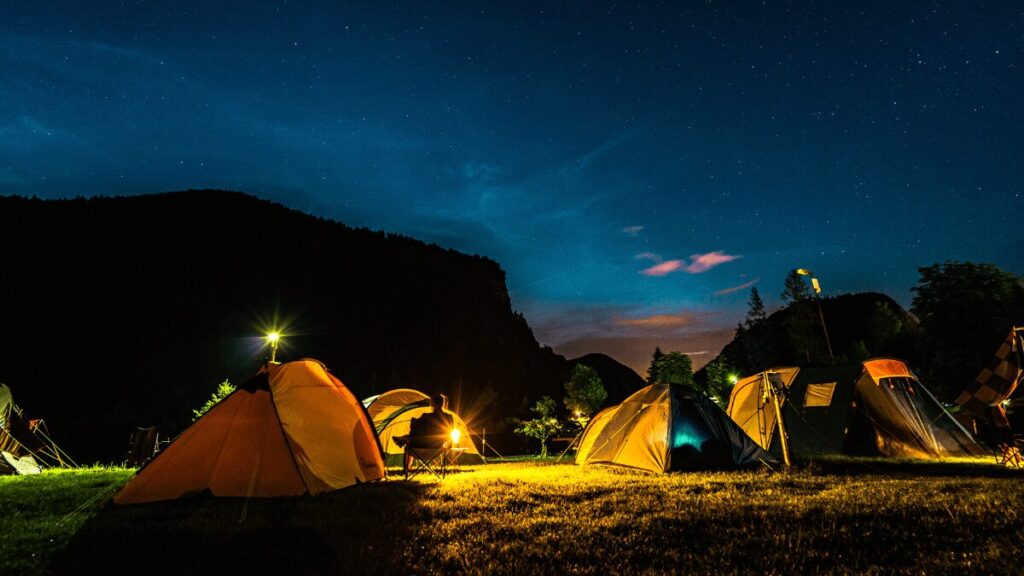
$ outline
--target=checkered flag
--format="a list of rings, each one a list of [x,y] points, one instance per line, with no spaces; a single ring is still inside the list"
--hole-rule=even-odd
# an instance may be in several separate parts
[[[1005,411],[1001,405],[1015,390],[1020,382],[1022,373],[1021,350],[1022,344],[1020,332],[1024,329],[1014,328],[987,366],[979,373],[971,387],[966,390],[956,399],[955,403],[982,421],[998,428],[1008,429],[1009,425]]]

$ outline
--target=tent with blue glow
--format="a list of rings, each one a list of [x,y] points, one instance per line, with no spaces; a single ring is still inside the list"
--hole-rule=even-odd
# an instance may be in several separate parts
[[[642,388],[617,406],[605,410],[593,418],[581,438],[576,463],[581,465],[598,464],[611,464],[659,472],[732,468],[757,465],[773,460],[708,397],[687,386],[658,383]]]

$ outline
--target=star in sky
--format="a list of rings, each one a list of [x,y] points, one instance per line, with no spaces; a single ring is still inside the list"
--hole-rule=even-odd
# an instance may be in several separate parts
[[[238,9],[183,1],[174,5],[7,4],[0,13],[0,192],[48,197],[149,193],[190,187],[242,190],[320,216],[404,234],[495,259],[507,270],[513,305],[524,312],[541,341],[568,353],[592,345],[605,352],[662,347],[713,353],[743,315],[750,288],[756,285],[772,306],[788,269],[804,265],[819,273],[829,294],[875,290],[908,304],[918,267],[950,259],[991,262],[1020,274],[1024,242],[1018,232],[1023,172],[1021,7],[1014,3],[907,5],[893,2],[790,4],[531,2],[467,7],[461,3],[331,4],[262,3]],[[618,321],[690,314],[694,322],[659,327]]]

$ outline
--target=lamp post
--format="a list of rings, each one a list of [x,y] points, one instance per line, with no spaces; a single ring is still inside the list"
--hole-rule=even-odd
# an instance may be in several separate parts
[[[276,363],[276,355],[280,338],[280,334],[277,332],[271,332],[266,335],[266,338],[271,347],[271,352],[270,363]]]
[[[807,269],[800,268],[796,270],[797,274],[810,277],[812,286],[819,313],[819,317],[823,331],[831,364],[835,364],[834,357],[826,324],[824,319],[819,297],[821,290],[818,279],[813,274],[813,272]]]

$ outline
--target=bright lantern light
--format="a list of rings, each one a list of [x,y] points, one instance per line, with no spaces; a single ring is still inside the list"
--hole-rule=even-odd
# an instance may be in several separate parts
[[[277,332],[271,332],[266,335],[267,340],[272,344],[277,343],[280,339],[280,334]]]
[[[450,434],[453,446],[458,445],[461,435],[461,431],[457,428],[453,428]]]
[[[729,378],[730,383],[735,384],[738,380],[738,379],[737,375],[733,374],[731,374],[730,373]]]

